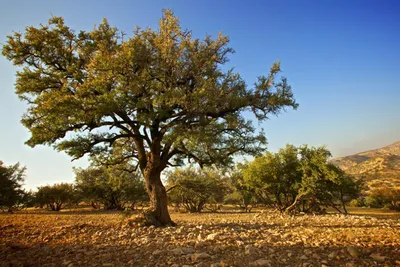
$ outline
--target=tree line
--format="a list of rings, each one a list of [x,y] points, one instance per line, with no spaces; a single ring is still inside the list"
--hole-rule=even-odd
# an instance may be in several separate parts
[[[0,207],[4,210],[11,212],[16,209],[20,209],[28,207],[36,207],[45,208],[54,211],[59,211],[67,206],[76,206],[82,202],[96,209],[104,208],[110,210],[123,210],[127,208],[134,209],[136,204],[148,201],[148,198],[142,177],[136,172],[130,172],[120,166],[107,167],[103,166],[91,166],[87,169],[75,168],[75,183],[62,183],[42,186],[38,187],[36,191],[27,191],[22,188],[25,177],[25,172],[26,168],[19,165],[6,166],[1,162],[0,169]]]
[[[168,204],[176,210],[189,212],[218,211],[222,204],[235,206],[245,212],[251,212],[254,207],[261,206],[288,213],[324,213],[328,207],[347,215],[346,205],[355,206],[386,207],[399,210],[400,202],[400,189],[387,187],[375,188],[366,193],[366,187],[361,179],[357,180],[329,162],[330,152],[324,147],[316,147],[288,145],[276,153],[267,152],[251,161],[237,164],[232,169],[215,167],[199,168],[191,165],[185,168],[180,168],[166,173],[165,180],[167,186]],[[18,164],[7,167],[1,162],[0,207],[9,210],[33,206],[58,211],[67,205],[76,206],[81,202],[95,209],[121,210],[132,209],[139,203],[148,204],[149,200],[143,177],[128,165],[101,166],[94,164],[85,169],[75,168],[75,184],[63,183],[38,187],[37,192],[28,192],[22,189],[26,169]]]

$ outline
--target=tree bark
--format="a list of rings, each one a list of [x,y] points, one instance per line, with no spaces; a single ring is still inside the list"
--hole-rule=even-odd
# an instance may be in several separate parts
[[[290,213],[296,206],[301,199],[302,201],[302,199],[304,195],[304,194],[301,193],[297,195],[293,203],[285,209],[286,214],[287,213]]]
[[[343,195],[341,195],[341,202],[344,210],[344,214],[347,215],[348,213],[345,203]]]
[[[168,209],[166,189],[165,188],[161,181],[161,172],[157,170],[153,169],[149,169],[144,172],[144,178],[146,183],[146,187],[148,194],[150,198],[150,209],[145,215],[146,223],[151,225],[160,226],[172,226],[176,224],[171,220]]]

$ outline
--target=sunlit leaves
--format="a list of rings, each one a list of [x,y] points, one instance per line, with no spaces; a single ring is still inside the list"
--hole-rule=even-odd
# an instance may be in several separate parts
[[[43,144],[52,145],[75,158],[88,154],[112,153],[124,146],[129,150],[136,150],[131,155],[139,161],[142,169],[146,167],[150,156],[159,158],[160,170],[169,165],[182,164],[185,160],[194,161],[202,165],[217,163],[226,164],[232,162],[232,157],[239,153],[258,154],[265,146],[266,140],[262,132],[257,134],[251,122],[243,116],[243,111],[252,111],[259,120],[267,119],[269,114],[278,114],[286,107],[297,108],[290,86],[285,79],[279,76],[280,66],[279,61],[273,64],[268,75],[260,77],[253,88],[248,87],[240,75],[232,70],[225,71],[223,67],[233,50],[228,46],[229,38],[220,33],[214,39],[208,35],[203,40],[193,38],[191,31],[183,30],[177,17],[169,10],[165,10],[157,30],[135,28],[132,36],[128,36],[109,24],[105,19],[90,32],[77,32],[69,28],[61,17],[52,17],[47,25],[27,27],[24,33],[16,33],[9,37],[2,50],[3,55],[22,69],[17,73],[16,94],[28,103],[29,107],[21,122],[31,131],[31,137],[26,143],[32,146]]]

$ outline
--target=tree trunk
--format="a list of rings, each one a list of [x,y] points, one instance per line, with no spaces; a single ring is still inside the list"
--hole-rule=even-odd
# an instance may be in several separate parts
[[[341,202],[344,210],[344,214],[347,215],[348,213],[345,203],[343,195],[341,195]]]
[[[287,213],[291,213],[292,211],[296,206],[301,199],[302,201],[302,199],[304,195],[304,194],[301,193],[297,195],[293,203],[285,209],[286,214]]]
[[[146,183],[146,187],[150,200],[150,210],[145,215],[146,223],[151,225],[160,226],[171,226],[175,225],[171,219],[168,211],[167,200],[167,196],[165,188],[161,181],[161,172],[153,169],[149,169],[144,172],[144,178]]]

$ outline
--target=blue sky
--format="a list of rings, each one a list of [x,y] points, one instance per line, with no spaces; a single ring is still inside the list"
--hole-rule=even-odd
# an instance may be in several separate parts
[[[182,27],[192,30],[195,37],[203,37],[207,34],[216,35],[219,31],[230,37],[232,46],[236,52],[231,58],[229,65],[242,75],[248,84],[252,85],[260,74],[266,74],[272,62],[280,58],[283,72],[291,84],[300,106],[297,111],[290,111],[257,126],[264,128],[269,142],[269,150],[274,151],[288,143],[318,145],[326,144],[335,156],[341,156],[383,146],[400,140],[400,84],[398,80],[400,76],[400,1],[343,1],[337,0],[309,1],[130,1],[14,1],[2,1],[0,12],[0,43],[4,43],[7,35],[15,31],[23,31],[26,26],[46,23],[50,15],[63,16],[70,27],[77,30],[90,30],[105,17],[113,24],[130,35],[135,25],[156,28],[163,8],[171,8],[180,19]],[[33,149],[23,144],[29,137],[29,132],[20,123],[20,119],[27,106],[14,94],[15,68],[4,57],[0,57],[0,159],[8,165],[19,162],[27,167],[26,188],[35,188],[40,185],[74,181],[72,166],[88,166],[85,159],[73,162],[63,153],[57,153],[49,147],[38,146]]]

